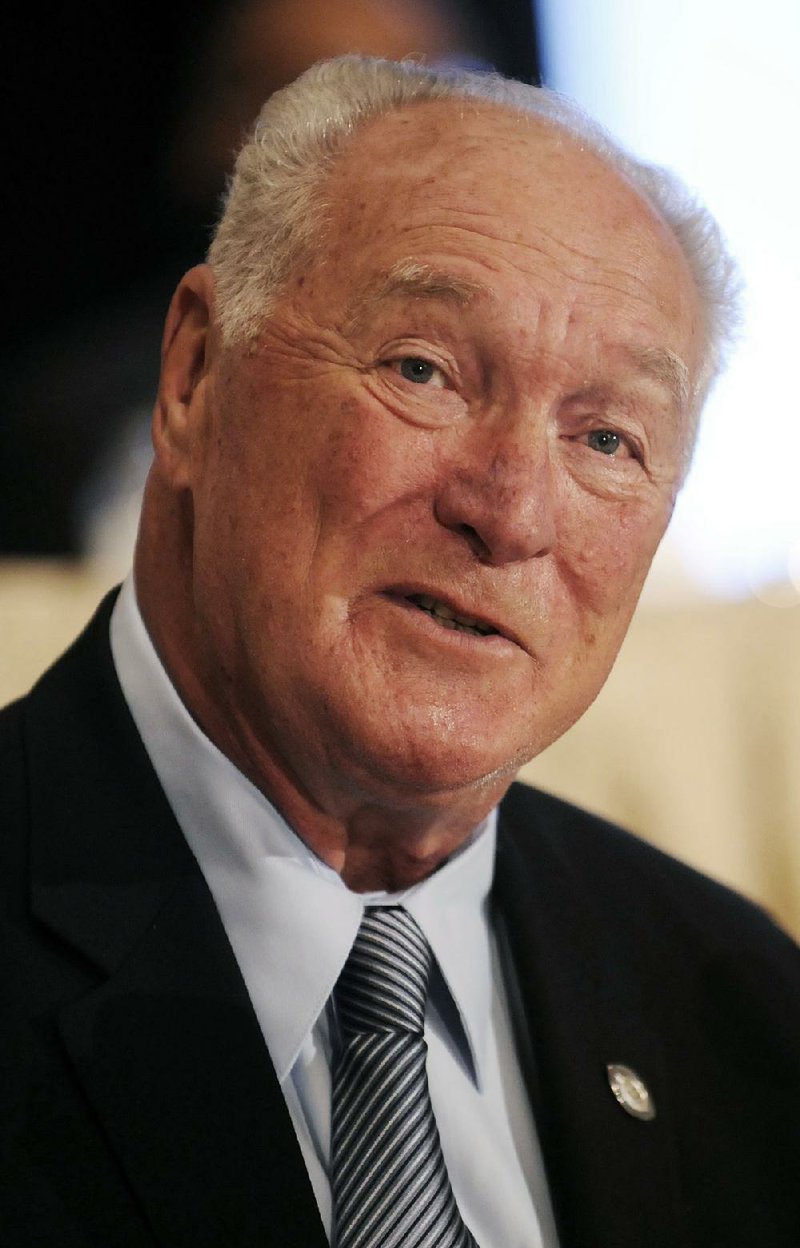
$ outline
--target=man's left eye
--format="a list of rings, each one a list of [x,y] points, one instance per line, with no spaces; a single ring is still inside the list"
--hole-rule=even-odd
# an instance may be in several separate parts
[[[605,429],[599,429],[588,432],[588,444],[591,448],[608,456],[615,456],[623,445],[619,435],[611,430]]]

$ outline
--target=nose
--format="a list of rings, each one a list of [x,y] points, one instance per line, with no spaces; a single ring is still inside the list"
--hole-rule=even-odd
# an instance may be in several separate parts
[[[481,437],[467,456],[452,464],[444,474],[436,497],[435,514],[441,524],[464,538],[481,562],[499,566],[544,556],[552,550],[556,534],[553,477],[549,451],[541,431],[537,436],[528,425],[514,434],[508,430],[502,440]]]

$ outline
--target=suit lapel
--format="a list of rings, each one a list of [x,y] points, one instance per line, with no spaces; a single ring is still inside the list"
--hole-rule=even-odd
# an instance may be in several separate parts
[[[26,720],[32,827],[32,909],[41,922],[98,970],[94,989],[61,1008],[58,1028],[84,1092],[156,1239],[167,1248],[222,1248],[273,1245],[321,1248],[327,1244],[291,1121],[243,982],[208,889],[163,796],[117,685],[107,640],[109,602],[71,653],[45,677],[29,699]],[[66,735],[63,726],[66,709],[72,716]]]
[[[600,1244],[623,1248],[677,1248],[686,1243],[670,1125],[670,1100],[659,1037],[649,1024],[638,981],[604,941],[604,929],[613,916],[603,916],[572,869],[564,848],[545,818],[530,818],[536,799],[531,793],[522,801],[513,790],[502,807],[494,894],[495,920],[506,971],[520,1054],[538,1127],[563,1248],[584,1248]],[[627,1064],[646,1082],[657,1110],[653,1121],[642,1121],[625,1112],[609,1089],[607,1064]]]

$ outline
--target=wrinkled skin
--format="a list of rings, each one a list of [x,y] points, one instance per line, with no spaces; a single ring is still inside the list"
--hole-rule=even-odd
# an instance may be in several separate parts
[[[698,368],[700,311],[691,277],[670,231],[617,175],[550,125],[489,106],[420,104],[366,126],[336,162],[326,190],[331,235],[321,255],[300,266],[253,344],[223,349],[215,324],[212,276],[204,266],[186,275],[172,303],[155,425],[156,462],[147,490],[137,561],[137,586],[147,625],[178,689],[203,729],[279,807],[301,836],[355,888],[399,887],[433,871],[502,795],[517,768],[562,733],[593,700],[613,661],[675,500],[690,424],[684,383]],[[420,607],[419,594],[479,623],[481,632],[454,630]]]

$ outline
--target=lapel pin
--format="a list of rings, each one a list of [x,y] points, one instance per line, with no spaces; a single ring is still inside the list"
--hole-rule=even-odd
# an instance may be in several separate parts
[[[626,1064],[612,1063],[606,1067],[609,1086],[614,1097],[626,1113],[640,1120],[649,1121],[655,1118],[656,1112],[654,1101],[648,1087],[638,1074]]]

